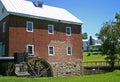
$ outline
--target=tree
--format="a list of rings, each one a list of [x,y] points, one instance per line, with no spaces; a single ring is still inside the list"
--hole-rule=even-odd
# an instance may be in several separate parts
[[[118,21],[120,18],[120,14],[118,13],[116,13],[115,17]]]
[[[106,55],[106,59],[110,65],[111,67],[111,71],[115,70],[114,69],[115,60],[117,60],[117,54],[120,53],[119,49],[120,51],[120,30],[119,32],[120,28],[120,23],[118,21],[114,22],[108,21],[110,22],[105,22],[103,25],[103,26],[100,31],[98,35],[99,35],[99,37],[102,41],[103,42],[102,47],[103,54],[104,52]]]
[[[88,39],[88,34],[86,32],[82,34],[82,39]]]
[[[96,39],[100,39],[99,34],[100,33],[96,33],[95,36],[98,38]]]

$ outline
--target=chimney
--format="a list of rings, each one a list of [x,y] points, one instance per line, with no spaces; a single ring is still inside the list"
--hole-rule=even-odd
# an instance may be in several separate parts
[[[43,6],[43,2],[39,1],[35,1],[32,3],[36,6],[34,7],[38,7],[42,8]]]
[[[89,41],[89,45],[93,45],[92,38],[92,36],[90,36]]]

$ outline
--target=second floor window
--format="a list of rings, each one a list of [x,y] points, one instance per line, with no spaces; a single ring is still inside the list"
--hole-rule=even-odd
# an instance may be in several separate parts
[[[29,21],[27,21],[26,24],[26,31],[29,32],[33,32],[33,22]]]
[[[71,27],[66,27],[66,34],[67,36],[71,36]]]
[[[5,32],[6,32],[6,22],[3,22],[2,31]]]
[[[54,25],[49,24],[48,27],[48,34],[54,34]]]

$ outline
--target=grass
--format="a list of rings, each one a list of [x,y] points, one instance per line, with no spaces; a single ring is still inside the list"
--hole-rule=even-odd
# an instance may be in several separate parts
[[[15,77],[11,76],[0,76],[0,82],[120,82],[120,70],[115,70],[117,71],[101,74],[91,75],[81,76],[77,76],[63,77],[50,77],[36,78],[31,78],[33,77],[29,78],[21,77],[17,77],[13,76]],[[105,57],[106,56],[103,56],[99,53],[94,53],[90,55],[92,56],[87,56],[88,54],[86,51],[83,56],[84,57],[84,61],[103,61]]]
[[[90,56],[88,56],[88,53],[90,52],[83,52],[83,60],[84,62],[93,61],[107,61],[105,59],[106,55],[104,55],[100,52],[92,52]],[[118,59],[116,60],[120,60],[120,55],[118,53],[117,55]]]
[[[93,75],[85,76],[80,76],[74,77],[76,76],[72,77],[73,76],[69,77],[54,77],[46,78],[48,77],[40,78],[23,78],[25,77],[21,78],[19,77],[15,77],[5,76],[7,77],[3,76],[0,76],[0,82],[120,82],[120,71],[116,70],[116,71],[108,73],[102,74]]]
[[[105,61],[105,56],[104,56],[99,52],[92,52],[90,56],[86,56],[88,55],[88,52],[83,52],[83,58],[84,62],[87,61]]]

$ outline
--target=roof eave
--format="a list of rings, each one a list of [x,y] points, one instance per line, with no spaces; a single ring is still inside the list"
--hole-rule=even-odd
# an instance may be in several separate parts
[[[9,14],[14,15],[20,16],[33,18],[46,20],[52,21],[65,23],[78,25],[82,25],[84,23],[80,22],[76,22],[63,20],[55,19],[46,17],[38,16],[31,15],[19,13],[13,12],[9,12]]]

